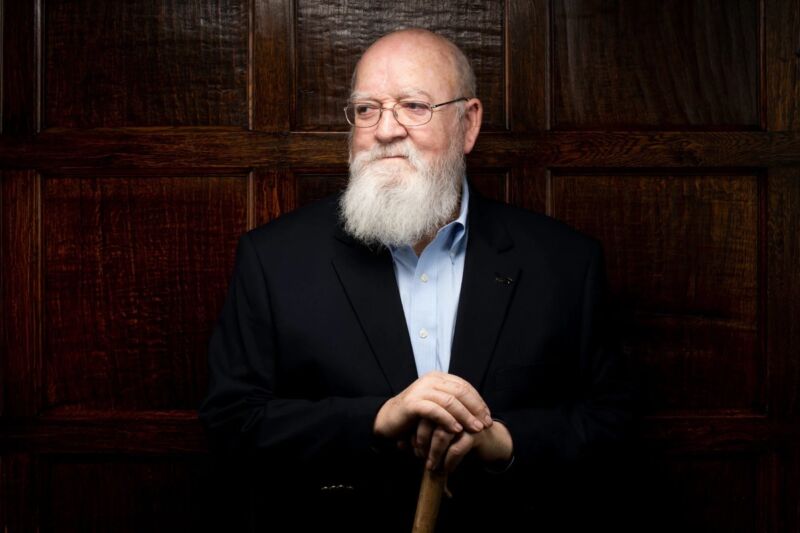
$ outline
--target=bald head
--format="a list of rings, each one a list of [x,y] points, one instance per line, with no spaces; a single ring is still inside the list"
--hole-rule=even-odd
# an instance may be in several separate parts
[[[351,82],[351,91],[357,86],[359,69],[363,62],[372,60],[385,61],[393,57],[407,56],[424,58],[437,72],[437,76],[443,77],[452,88],[456,96],[471,98],[476,96],[476,86],[475,75],[465,54],[450,40],[442,36],[424,29],[414,28],[400,30],[387,34],[376,41],[364,52],[354,70]]]

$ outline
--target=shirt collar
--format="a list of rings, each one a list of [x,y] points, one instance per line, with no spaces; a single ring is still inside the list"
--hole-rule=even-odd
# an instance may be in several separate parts
[[[467,217],[469,201],[469,187],[465,176],[462,177],[461,202],[459,216],[453,221],[440,230],[441,231],[451,227],[452,237],[450,244],[450,253],[457,253],[464,243],[467,230]]]

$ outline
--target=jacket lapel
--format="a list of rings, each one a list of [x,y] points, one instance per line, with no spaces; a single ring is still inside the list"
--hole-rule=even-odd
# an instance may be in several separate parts
[[[508,309],[521,273],[519,263],[513,251],[513,241],[501,221],[489,214],[487,202],[472,190],[469,211],[469,235],[451,355],[449,372],[464,378],[480,390]]]
[[[359,244],[337,227],[337,253],[333,259],[333,265],[373,352],[394,394],[399,393],[418,377],[401,301],[393,269],[391,256],[387,250],[375,251]]]

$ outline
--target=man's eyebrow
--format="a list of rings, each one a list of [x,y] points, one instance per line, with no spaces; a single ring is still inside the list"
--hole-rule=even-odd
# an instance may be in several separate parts
[[[411,87],[413,88],[406,88],[400,91],[399,99],[407,98],[412,97],[418,97],[423,96],[429,99],[433,98],[429,93],[421,89]]]
[[[425,97],[428,99],[432,98],[428,92],[418,88],[403,88],[397,95],[395,99],[400,100],[411,98]],[[380,99],[369,93],[355,91],[350,94],[349,101],[365,100],[380,101]]]
[[[349,98],[350,101],[363,100],[377,100],[369,94],[368,93],[358,92],[352,92]]]

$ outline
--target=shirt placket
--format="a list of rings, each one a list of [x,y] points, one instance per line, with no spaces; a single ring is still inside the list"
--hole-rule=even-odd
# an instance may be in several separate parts
[[[413,283],[416,290],[412,291],[416,296],[412,304],[412,314],[417,322],[414,326],[417,333],[420,359],[420,375],[436,370],[442,369],[437,367],[437,331],[438,326],[436,318],[437,300],[437,293],[436,289],[437,279],[436,265],[431,263],[431,254],[423,254],[416,266]]]

